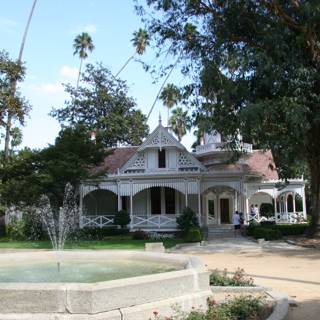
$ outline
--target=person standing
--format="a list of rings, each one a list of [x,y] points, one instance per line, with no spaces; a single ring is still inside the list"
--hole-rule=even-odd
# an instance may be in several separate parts
[[[233,220],[234,230],[234,237],[237,237],[237,235],[240,235],[241,224],[240,220],[240,216],[238,211],[236,211],[233,213],[232,222]]]

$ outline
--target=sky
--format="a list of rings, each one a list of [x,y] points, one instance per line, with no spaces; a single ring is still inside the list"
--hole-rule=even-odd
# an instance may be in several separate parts
[[[68,98],[63,89],[62,83],[70,83],[75,85],[79,64],[79,58],[73,55],[73,39],[82,32],[88,32],[94,41],[95,49],[84,62],[89,63],[101,62],[115,74],[133,53],[134,49],[131,42],[133,32],[144,26],[135,12],[133,0],[38,0],[30,27],[22,59],[25,63],[26,69],[26,79],[21,85],[22,95],[31,103],[32,109],[23,129],[23,141],[21,147],[42,148],[53,143],[60,129],[59,122],[48,115],[52,108],[62,107]],[[0,0],[1,5],[0,18],[0,50],[7,51],[12,59],[17,59],[24,29],[34,0]],[[132,62],[120,73],[120,78],[127,81],[129,88],[129,95],[135,98],[138,107],[147,115],[161,85],[161,82],[154,83],[152,76],[143,70],[142,65],[137,62]],[[160,101],[158,101],[149,119],[148,123],[151,132],[157,125],[160,113],[165,126],[167,120],[167,111]],[[167,81],[181,86],[185,80],[176,69]],[[155,50],[150,46],[142,58],[146,61],[155,61]],[[194,139],[190,132],[181,142],[189,149]],[[3,149],[3,138],[0,145]]]

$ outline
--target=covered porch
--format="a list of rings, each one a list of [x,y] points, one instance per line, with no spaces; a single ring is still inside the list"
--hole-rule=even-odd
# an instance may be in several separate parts
[[[126,210],[130,215],[131,219],[130,226],[130,230],[136,230],[140,229],[150,231],[173,231],[177,230],[176,221],[177,216],[181,214],[184,208],[187,206],[193,209],[196,213],[201,212],[201,200],[199,186],[199,182],[192,180],[181,180],[169,181],[160,180],[158,181],[122,182],[115,184],[108,184],[88,187],[83,185],[81,192],[80,208],[81,210],[80,227],[109,227],[114,226],[113,217],[121,210]]]

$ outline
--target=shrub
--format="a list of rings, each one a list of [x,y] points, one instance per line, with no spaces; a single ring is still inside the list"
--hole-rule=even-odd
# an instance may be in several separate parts
[[[227,272],[227,268],[222,272],[216,269],[211,272],[210,277],[210,285],[217,286],[254,286],[252,277],[246,277],[243,269],[239,268],[234,272],[233,276],[228,276]]]
[[[132,235],[132,239],[135,240],[147,240],[149,238],[147,233],[145,231],[141,230],[137,230],[133,232]]]
[[[255,228],[253,231],[253,237],[256,239],[262,239],[262,238],[268,241],[271,240],[277,240],[281,238],[282,236],[281,232],[279,230],[265,227],[261,227],[259,228]]]
[[[118,229],[114,227],[108,227],[100,228],[94,227],[96,228],[85,227],[85,228],[78,230],[75,231],[68,237],[74,240],[101,240],[104,238],[109,236],[124,235],[129,233],[129,229]]]
[[[11,220],[11,222],[7,225],[6,232],[6,233],[10,240],[14,240],[21,241],[26,239],[25,230],[25,223],[23,219],[17,219],[15,218]]]
[[[131,220],[130,216],[126,210],[121,210],[115,215],[114,220],[114,224],[115,224],[121,227],[121,229],[123,229],[129,224]]]
[[[269,203],[262,203],[260,206],[260,215],[262,216],[269,217],[274,215],[274,208],[273,204]]]
[[[184,241],[189,242],[201,242],[202,240],[202,236],[200,228],[196,227],[193,227],[186,231],[186,232],[183,237]]]
[[[38,218],[34,212],[26,212],[23,214],[24,228],[24,233],[27,239],[30,240],[38,240],[46,238],[47,234],[46,231],[43,226],[42,221]]]
[[[180,216],[178,216],[176,220],[178,229],[183,233],[181,234],[186,234],[188,230],[194,227],[199,228],[199,224],[197,215],[195,213],[191,208],[187,207],[186,207]]]
[[[214,316],[210,319],[225,320],[239,320],[258,319],[259,314],[263,311],[263,308],[266,300],[262,297],[254,297],[249,295],[247,296],[239,296],[232,299],[224,303],[216,304],[208,310]]]

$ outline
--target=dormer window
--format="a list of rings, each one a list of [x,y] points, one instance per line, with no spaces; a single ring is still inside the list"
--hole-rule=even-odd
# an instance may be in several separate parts
[[[158,153],[158,168],[166,168],[166,156],[165,149],[161,149],[161,151],[159,148]]]

